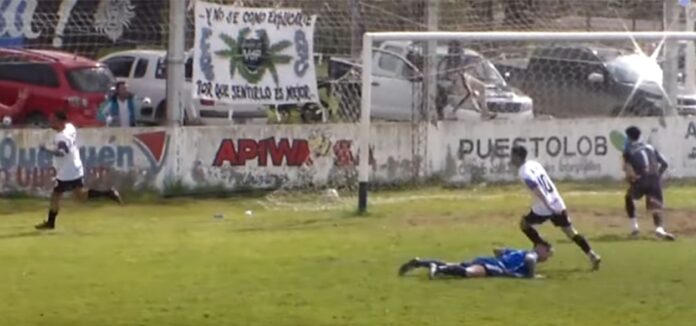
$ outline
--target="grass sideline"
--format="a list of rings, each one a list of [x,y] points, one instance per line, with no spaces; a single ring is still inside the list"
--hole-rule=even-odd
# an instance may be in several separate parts
[[[696,313],[692,306],[696,264],[693,212],[696,207],[696,187],[670,186],[666,196],[670,208],[667,223],[680,237],[676,243],[655,242],[649,234],[651,221],[641,209],[644,236],[638,241],[625,238],[627,224],[622,211],[622,189],[619,185],[599,188],[562,183],[576,227],[587,236],[606,261],[600,272],[590,274],[585,256],[558,231],[546,224],[541,232],[556,243],[556,256],[538,271],[549,276],[544,280],[428,280],[423,272],[401,278],[395,276],[399,264],[415,255],[458,260],[488,253],[493,245],[529,246],[517,227],[518,219],[528,208],[529,198],[516,186],[477,187],[459,190],[426,189],[374,193],[368,217],[356,217],[351,209],[315,211],[291,210],[265,210],[258,196],[212,199],[188,198],[136,200],[123,207],[100,204],[76,205],[68,200],[59,217],[59,230],[41,235],[30,228],[45,216],[46,200],[19,198],[0,200],[0,277],[2,281],[0,325],[461,325],[693,325]],[[225,214],[223,219],[212,218],[217,213]]]

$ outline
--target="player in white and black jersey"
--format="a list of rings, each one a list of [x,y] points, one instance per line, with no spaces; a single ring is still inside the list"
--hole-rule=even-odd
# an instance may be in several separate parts
[[[101,191],[85,188],[83,183],[84,171],[77,143],[77,130],[71,123],[67,122],[67,115],[60,111],[55,114],[50,126],[57,132],[54,137],[53,144],[50,149],[42,145],[41,150],[48,152],[53,155],[53,161],[56,172],[56,184],[51,195],[50,206],[47,220],[35,227],[40,230],[47,230],[55,228],[55,221],[58,214],[60,200],[63,193],[72,191],[76,198],[82,200],[89,199],[93,199],[105,197],[115,201],[121,204],[121,199],[119,193],[114,188],[106,191]]]
[[[520,226],[522,232],[536,245],[540,244],[551,245],[541,237],[534,226],[550,220],[554,226],[560,227],[567,237],[577,244],[589,258],[594,270],[598,270],[601,260],[600,256],[593,251],[585,237],[578,233],[573,226],[567,213],[566,206],[560,194],[544,168],[540,163],[532,160],[527,160],[527,149],[521,146],[512,147],[511,164],[518,168],[518,173],[519,177],[533,195],[534,201],[530,212],[521,219]]]

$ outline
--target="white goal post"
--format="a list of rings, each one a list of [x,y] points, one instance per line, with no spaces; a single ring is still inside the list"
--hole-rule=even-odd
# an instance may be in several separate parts
[[[367,197],[370,167],[369,163],[370,127],[372,87],[373,48],[374,42],[387,41],[428,41],[432,42],[445,41],[488,41],[492,42],[505,41],[528,42],[548,42],[561,41],[565,42],[620,41],[630,40],[635,41],[696,41],[696,32],[378,32],[363,34],[362,59],[362,81],[359,148],[359,180],[358,211],[362,213],[367,211]],[[672,59],[676,58],[676,53],[665,56]]]

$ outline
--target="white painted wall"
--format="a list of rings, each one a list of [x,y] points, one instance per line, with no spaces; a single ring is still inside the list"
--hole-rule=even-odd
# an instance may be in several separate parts
[[[87,171],[87,183],[98,188],[115,185],[121,189],[149,188],[162,190],[173,185],[183,185],[191,189],[217,187],[233,190],[253,188],[294,188],[328,186],[336,187],[353,186],[357,183],[358,125],[246,125],[229,127],[104,129],[80,130],[78,135]],[[554,120],[527,122],[493,121],[483,123],[447,122],[428,127],[427,157],[413,158],[412,127],[409,123],[376,124],[372,126],[371,179],[378,183],[395,184],[412,181],[417,158],[425,160],[431,176],[437,176],[447,183],[461,183],[514,180],[515,175],[508,165],[510,147],[516,142],[527,146],[531,157],[545,165],[553,177],[561,179],[584,180],[602,178],[621,179],[620,158],[624,129],[632,124],[643,129],[645,139],[663,153],[670,163],[669,178],[696,177],[696,119],[670,118],[662,123],[657,119],[614,119]],[[45,195],[50,191],[54,172],[51,167],[52,158],[38,152],[39,145],[52,140],[52,132],[32,130],[0,130],[0,193],[25,192]]]

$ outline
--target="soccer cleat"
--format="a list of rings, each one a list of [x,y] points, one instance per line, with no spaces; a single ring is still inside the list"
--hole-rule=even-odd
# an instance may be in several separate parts
[[[120,205],[124,204],[123,203],[122,199],[119,192],[114,188],[112,188],[109,193],[108,198],[114,201]]]
[[[45,221],[41,223],[36,225],[35,224],[35,229],[38,230],[52,230],[56,227],[53,225],[48,223],[48,221]]]
[[[590,261],[592,265],[592,270],[595,271],[599,270],[601,261],[601,257],[597,254],[595,253],[591,253],[589,257],[590,257]]]
[[[640,233],[640,231],[638,230],[633,230],[630,234],[631,237],[638,237]]]
[[[437,276],[439,269],[438,270],[438,265],[434,264],[431,263],[429,267],[429,279],[433,279]]]
[[[410,260],[404,264],[399,268],[398,275],[400,276],[404,276],[405,274],[418,267],[419,259],[417,257]]]
[[[668,241],[675,241],[676,239],[676,237],[672,234],[662,230],[658,231],[655,232],[655,233],[657,237]]]

